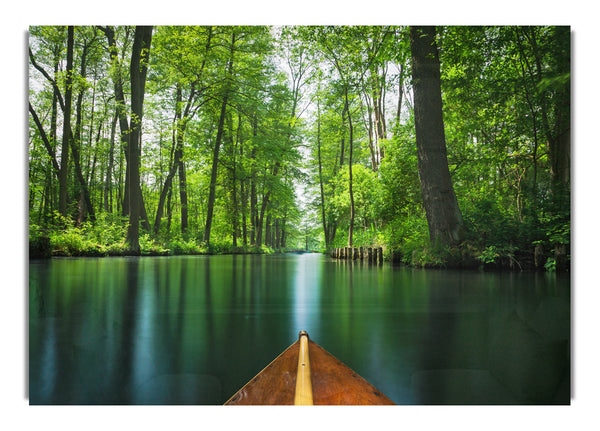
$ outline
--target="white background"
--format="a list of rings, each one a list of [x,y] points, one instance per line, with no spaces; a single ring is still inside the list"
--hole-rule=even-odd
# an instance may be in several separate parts
[[[320,429],[395,429],[520,430],[524,429],[561,430],[600,429],[598,368],[600,364],[598,336],[600,307],[598,272],[600,261],[597,213],[600,164],[598,129],[600,114],[598,108],[600,71],[597,9],[590,0],[558,1],[552,0],[540,1],[506,0],[498,2],[455,0],[389,1],[377,0],[315,1],[209,0],[217,6],[205,6],[209,2],[198,0],[186,2],[177,0],[132,2],[111,0],[96,1],[26,0],[18,2],[4,2],[1,21],[0,162],[0,215],[0,270],[0,341],[0,428],[5,429],[110,430],[219,429],[247,428],[254,429],[309,428]],[[29,406],[27,397],[27,186],[27,32],[29,25],[139,24],[416,24],[457,25],[476,24],[571,25],[573,33],[572,70],[573,166],[573,275],[573,398],[571,406],[549,407],[358,407],[300,408],[272,407],[232,408],[200,406],[196,407],[63,407]]]

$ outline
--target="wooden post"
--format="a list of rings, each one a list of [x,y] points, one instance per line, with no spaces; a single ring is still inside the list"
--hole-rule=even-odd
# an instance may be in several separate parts
[[[313,405],[313,397],[310,364],[308,340],[308,335],[306,331],[301,331],[299,335],[300,339],[300,346],[298,360],[298,366],[296,384],[294,405]]]
[[[361,246],[359,249],[359,257],[361,261],[364,259],[364,247]]]
[[[373,251],[372,247],[369,247],[368,250],[368,259],[369,263],[372,263],[373,261]]]
[[[383,264],[383,251],[382,247],[379,247],[378,250],[379,258],[378,256],[379,260],[379,263],[380,265]]]

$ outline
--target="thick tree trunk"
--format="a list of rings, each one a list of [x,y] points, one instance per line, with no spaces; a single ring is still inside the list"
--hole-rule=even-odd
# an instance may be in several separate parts
[[[137,26],[135,32],[130,68],[131,90],[131,117],[129,147],[129,155],[130,173],[129,177],[130,203],[129,223],[126,240],[130,253],[140,254],[139,233],[139,222],[143,213],[142,208],[143,203],[140,184],[140,164],[141,152],[140,147],[142,118],[143,120],[143,107],[147,69],[152,36],[152,26]]]
[[[423,201],[428,222],[431,243],[452,244],[460,242],[463,238],[463,221],[451,180],[448,166],[442,108],[440,66],[437,48],[435,41],[435,27],[410,27],[410,35],[414,96],[415,128],[418,153],[418,165]]]

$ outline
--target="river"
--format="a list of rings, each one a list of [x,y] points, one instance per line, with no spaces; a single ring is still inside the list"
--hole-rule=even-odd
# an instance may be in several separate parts
[[[299,330],[306,330],[312,339],[364,377],[397,404],[568,404],[570,400],[570,275],[535,273],[498,273],[412,269],[384,264],[379,266],[335,260],[320,254],[286,254],[269,256],[247,255],[117,258],[56,258],[29,262],[29,404],[221,404],[298,338]]]

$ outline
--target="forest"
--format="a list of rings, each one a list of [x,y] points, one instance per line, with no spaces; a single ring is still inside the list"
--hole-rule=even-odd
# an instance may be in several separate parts
[[[571,231],[571,35],[569,26],[540,26],[38,26],[29,28],[29,73],[28,198],[30,258],[54,256],[99,256],[285,252],[305,250],[327,252],[337,247],[381,247],[387,260],[414,266],[561,271],[570,269]]]

